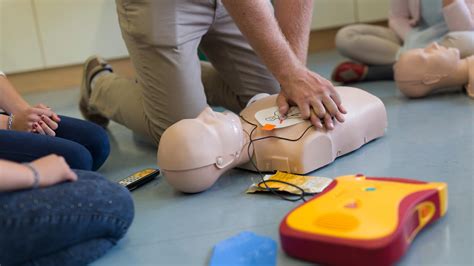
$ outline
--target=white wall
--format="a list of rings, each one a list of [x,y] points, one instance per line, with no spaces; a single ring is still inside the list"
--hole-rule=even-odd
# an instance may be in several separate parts
[[[355,15],[355,4],[354,0],[314,0],[313,17],[312,25],[311,29],[321,29],[334,27],[349,24],[356,22]]]
[[[10,73],[41,69],[82,63],[87,57],[93,54],[99,54],[107,58],[118,58],[127,56],[127,52],[120,33],[114,0],[0,0],[0,70]],[[335,27],[358,22],[368,22],[387,19],[389,0],[313,0],[315,5],[312,24],[312,29],[322,29]]]
[[[114,0],[34,0],[34,4],[37,14],[37,20],[39,27],[39,32],[43,45],[46,67],[51,67],[81,63],[88,57],[93,54],[99,54],[107,58],[122,57],[128,54],[120,33]]]
[[[389,0],[357,0],[356,3],[357,9],[358,22],[369,22],[378,21],[382,20],[387,19],[389,10]]]
[[[30,0],[0,0],[0,69],[5,72],[13,72],[27,70],[39,69],[45,67],[41,52],[39,38],[34,17],[32,5]]]
[[[313,18],[312,25],[313,30],[330,28],[355,23],[359,23],[380,21],[388,18],[389,0],[314,0]]]

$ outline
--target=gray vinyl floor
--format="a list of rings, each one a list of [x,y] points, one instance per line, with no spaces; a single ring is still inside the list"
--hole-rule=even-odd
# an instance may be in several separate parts
[[[333,177],[355,173],[363,173],[368,176],[382,176],[403,177],[429,181],[447,182],[449,189],[449,208],[446,216],[420,233],[399,264],[404,265],[474,265],[473,197],[474,161],[474,102],[461,93],[442,94],[419,100],[409,100],[400,95],[393,82],[372,82],[354,85],[378,96],[385,103],[388,114],[389,125],[386,136],[367,145],[357,151],[336,160],[333,164],[315,171],[314,175]],[[244,231],[250,231],[270,237],[279,243],[278,227],[284,215],[299,204],[283,201],[273,196],[249,195],[243,193],[257,175],[241,170],[232,170],[226,174],[208,191],[193,195],[185,195],[175,191],[161,178],[133,192],[136,217],[126,237],[114,248],[93,265],[208,265],[214,244]],[[118,180],[142,168],[156,166],[156,148],[144,141],[137,140],[129,130],[113,122],[109,127],[112,154],[100,172],[112,180]],[[30,102],[45,102],[61,114],[80,118],[77,107],[78,89],[26,96]],[[309,60],[311,68],[328,77],[332,67],[342,59],[334,52],[310,55]],[[308,263],[291,258],[284,254],[279,244],[278,265],[303,265]]]

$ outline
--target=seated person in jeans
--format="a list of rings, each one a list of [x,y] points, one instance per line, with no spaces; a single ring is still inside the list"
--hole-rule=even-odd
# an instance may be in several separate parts
[[[48,107],[44,105],[31,106],[19,95],[4,74],[0,71],[0,107],[4,112],[0,112],[0,159],[18,162],[28,162],[52,153],[58,154],[64,157],[69,165],[74,169],[97,170],[105,161],[110,151],[108,136],[102,128],[90,122],[63,116],[60,117]]]
[[[133,203],[129,193],[125,188],[111,182],[97,173],[79,170],[71,170],[64,158],[56,155],[48,155],[25,165],[0,159],[0,265],[34,264],[39,265],[84,265],[93,261],[102,255],[124,236],[133,219],[134,211]]]

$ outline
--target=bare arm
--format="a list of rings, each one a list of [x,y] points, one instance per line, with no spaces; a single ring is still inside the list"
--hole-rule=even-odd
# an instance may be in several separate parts
[[[31,188],[33,184],[34,180],[33,174],[30,169],[20,164],[2,160],[0,160],[0,191],[9,191],[16,190],[24,188]]]
[[[283,34],[289,43],[293,51],[303,64],[306,65],[311,21],[312,22],[313,0],[294,0],[290,1],[286,0],[274,0],[275,12],[275,16]]]
[[[14,114],[12,129],[19,131],[35,132],[54,136],[55,134],[54,130],[56,130],[58,126],[57,124],[60,120],[59,116],[44,105],[40,104],[35,107],[31,107],[21,96],[15,89],[14,87],[5,76],[0,75],[0,108],[9,113]],[[0,129],[7,129],[7,116],[4,115],[0,115]],[[41,119],[44,123],[40,123]]]
[[[16,113],[29,107],[29,105],[19,94],[5,76],[0,75],[0,108],[10,113]]]
[[[322,127],[320,119],[324,119],[329,130],[333,128],[331,117],[336,117],[340,122],[344,121],[342,113],[346,113],[338,95],[331,83],[317,74],[309,70],[297,55],[303,48],[297,45],[293,48],[283,32],[273,14],[272,9],[268,0],[223,0],[223,3],[239,28],[249,41],[251,45],[280,84],[282,89],[278,98],[278,105],[282,113],[286,114],[290,103],[295,104],[300,108],[303,118],[309,118],[315,126]],[[301,40],[296,34],[290,34],[294,43]],[[280,18],[280,22],[292,23],[289,17]],[[289,32],[294,26],[289,26],[284,29]],[[290,14],[295,18],[300,14]]]
[[[40,177],[39,182],[39,187],[46,187],[66,181],[75,181],[77,178],[76,174],[71,170],[65,161],[64,158],[56,155],[50,155],[34,161],[30,164],[38,171]],[[27,166],[20,164],[3,160],[0,160],[0,192],[5,191],[13,191],[15,190],[32,188],[34,181],[34,174]]]

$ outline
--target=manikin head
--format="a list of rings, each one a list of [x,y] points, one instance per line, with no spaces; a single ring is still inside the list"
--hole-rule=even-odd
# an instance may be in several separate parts
[[[435,90],[455,86],[461,84],[454,84],[450,76],[459,69],[460,57],[459,50],[454,48],[446,48],[434,43],[423,49],[416,49],[410,50],[402,54],[394,67],[395,75],[395,80],[402,93],[409,97],[420,97],[425,96]]]
[[[207,107],[196,119],[184,119],[174,124],[165,131],[161,138],[158,150],[158,164],[165,177],[170,184],[177,189],[184,192],[193,193],[202,191],[212,186],[220,175],[227,170],[238,165],[242,148],[244,144],[244,139],[241,122],[239,117],[233,113],[229,112],[214,112],[211,108]]]

